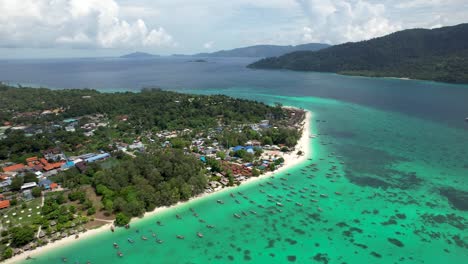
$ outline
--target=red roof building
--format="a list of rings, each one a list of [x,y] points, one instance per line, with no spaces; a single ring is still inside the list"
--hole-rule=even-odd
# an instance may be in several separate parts
[[[5,200],[3,195],[1,193],[0,196],[0,209],[8,208],[10,206],[10,202],[9,200]]]
[[[57,183],[53,183],[51,184],[50,185],[50,189],[52,190],[58,188],[58,184]]]
[[[10,207],[10,201],[8,200],[3,200],[1,201],[0,202],[0,209],[2,209]]]
[[[7,167],[3,167],[3,171],[6,172],[14,172],[19,171],[25,169],[25,165],[23,164],[15,164]]]

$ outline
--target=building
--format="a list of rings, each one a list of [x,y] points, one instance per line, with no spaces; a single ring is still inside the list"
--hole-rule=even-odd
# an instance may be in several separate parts
[[[4,172],[14,172],[23,171],[25,169],[25,165],[23,164],[15,164],[10,166],[4,167],[2,168]]]
[[[0,209],[2,209],[10,207],[10,201],[4,198],[4,197],[1,193],[0,195]]]
[[[52,148],[43,152],[43,155],[46,160],[58,161],[63,160],[66,158],[59,148]]]
[[[85,159],[85,162],[90,163],[97,161],[106,159],[110,157],[110,154],[108,153],[101,153],[103,154],[99,154]]]
[[[46,190],[50,189],[50,186],[52,183],[50,180],[46,179],[39,181],[39,186],[44,189]]]
[[[30,183],[26,183],[21,186],[21,191],[29,190],[33,188],[38,186],[36,182],[28,182]]]

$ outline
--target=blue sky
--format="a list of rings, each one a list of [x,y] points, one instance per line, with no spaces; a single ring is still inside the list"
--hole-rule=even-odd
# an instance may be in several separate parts
[[[258,44],[294,45],[303,43],[318,42],[333,44],[369,39],[403,29],[419,27],[431,28],[468,22],[468,0],[462,0],[309,0],[118,0],[0,0],[0,58],[71,57],[112,56],[134,51],[144,51],[159,54],[183,53],[187,54],[233,48]]]

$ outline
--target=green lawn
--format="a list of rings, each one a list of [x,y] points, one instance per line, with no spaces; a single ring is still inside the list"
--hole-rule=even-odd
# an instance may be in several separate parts
[[[26,208],[22,208],[22,203],[16,206],[1,210],[0,213],[0,220],[3,226],[22,224],[27,224],[32,223],[35,217],[40,217],[41,207],[40,209],[41,202],[41,198],[36,198],[32,200],[27,202],[26,203]]]

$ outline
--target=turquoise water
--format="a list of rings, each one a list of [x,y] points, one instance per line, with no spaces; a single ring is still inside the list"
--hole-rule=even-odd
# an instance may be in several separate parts
[[[107,232],[89,239],[83,239],[65,248],[40,255],[24,263],[61,263],[61,257],[66,256],[70,262],[93,263],[468,263],[468,245],[466,197],[454,196],[457,191],[468,192],[468,135],[465,129],[393,111],[385,111],[340,101],[306,96],[298,97],[260,93],[255,89],[231,89],[227,90],[192,90],[198,93],[220,93],[272,103],[277,102],[311,110],[314,114],[312,124],[313,132],[321,135],[312,141],[314,153],[310,160],[288,171],[258,182],[187,203],[153,217],[145,218],[133,224],[131,230],[119,229],[114,233]],[[117,242],[125,257],[118,258],[112,242]],[[165,243],[156,243],[152,231]],[[128,236],[135,240],[134,245],[127,242]],[[196,236],[197,231],[203,233],[203,239]],[[184,235],[185,239],[177,239],[175,235]],[[149,238],[145,241],[140,239],[141,234]],[[220,198],[225,204],[215,203]],[[176,219],[178,213],[183,219]],[[161,227],[155,221],[162,221]]]

